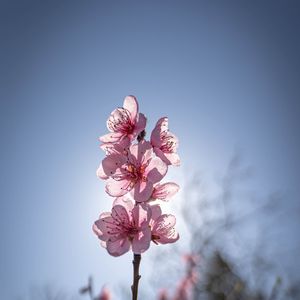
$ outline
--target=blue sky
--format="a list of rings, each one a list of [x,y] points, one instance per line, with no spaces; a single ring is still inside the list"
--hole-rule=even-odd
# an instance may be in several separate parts
[[[299,134],[300,22],[299,18],[300,6],[294,1],[153,1],[16,1],[1,1],[0,18],[1,55],[0,59],[1,97],[1,217],[0,287],[4,299],[10,299],[27,291],[30,286],[53,282],[74,291],[92,274],[98,278],[98,285],[108,282],[129,281],[126,270],[131,270],[130,254],[117,259],[110,257],[99,245],[90,227],[101,211],[109,209],[112,200],[103,192],[105,185],[96,178],[95,171],[103,156],[98,146],[97,138],[106,132],[105,122],[110,112],[122,103],[125,95],[134,94],[139,99],[141,111],[148,117],[148,133],[160,116],[169,116],[171,129],[180,137],[181,170],[172,170],[173,174],[200,170],[209,178],[223,170],[236,148],[242,149],[247,163],[255,168],[255,182],[253,188],[264,195],[271,191],[280,191],[284,196],[284,205],[294,211],[281,221],[285,229],[282,234],[291,249],[299,249],[299,239],[294,237],[299,224],[299,159],[300,147]]]

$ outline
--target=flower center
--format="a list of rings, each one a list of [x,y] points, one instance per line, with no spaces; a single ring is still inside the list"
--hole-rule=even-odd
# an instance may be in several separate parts
[[[153,234],[152,233],[151,239],[154,243],[158,245],[158,241],[160,238],[160,236]]]
[[[134,128],[134,124],[132,124],[130,112],[127,110],[123,108],[117,108],[113,114],[109,117],[107,124],[109,129],[114,132],[120,132],[126,134],[130,134],[133,132]]]
[[[162,142],[162,144],[160,148],[164,153],[171,153],[175,152],[176,148],[176,140],[172,135],[164,134],[161,136]]]
[[[132,164],[128,164],[126,169],[128,173],[128,175],[133,179],[131,180],[137,181],[139,180],[146,181],[147,179],[144,173],[147,165],[145,164],[144,164],[139,167],[136,166]]]
[[[132,241],[135,235],[138,234],[139,230],[138,229],[134,227],[131,227],[127,229],[127,235],[130,241]]]

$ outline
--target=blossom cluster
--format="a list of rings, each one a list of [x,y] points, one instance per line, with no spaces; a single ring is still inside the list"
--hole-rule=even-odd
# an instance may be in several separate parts
[[[169,165],[180,166],[180,159],[177,153],[178,139],[168,128],[168,118],[164,117],[159,119],[151,134],[150,141],[145,140],[145,131],[147,120],[144,114],[140,113],[137,99],[133,96],[126,96],[123,105],[112,112],[107,121],[109,133],[100,137],[101,143],[100,147],[105,153],[105,157],[102,161],[97,171],[97,176],[106,182],[105,191],[114,199],[111,211],[102,213],[99,218],[93,225],[93,230],[110,255],[119,256],[131,250],[136,254],[140,254],[146,251],[150,246],[151,241],[156,244],[172,243],[178,240],[179,236],[174,227],[176,222],[175,216],[163,213],[158,200],[167,201],[179,190],[179,186],[173,182],[161,182],[167,173]]]

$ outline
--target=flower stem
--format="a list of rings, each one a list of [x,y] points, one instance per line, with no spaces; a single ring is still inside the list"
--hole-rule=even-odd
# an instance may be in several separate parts
[[[138,287],[139,281],[141,277],[141,275],[139,275],[139,268],[141,259],[141,255],[139,254],[134,254],[132,264],[133,262],[133,283],[131,287],[132,293],[132,300],[137,300],[138,298]]]

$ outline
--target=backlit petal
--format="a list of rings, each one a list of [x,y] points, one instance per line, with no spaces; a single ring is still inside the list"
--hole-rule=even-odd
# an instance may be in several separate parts
[[[161,184],[157,184],[154,188],[152,195],[152,198],[167,201],[174,195],[178,192],[180,186],[175,183],[171,182],[166,182],[168,183]]]
[[[138,111],[138,104],[137,100],[134,96],[130,95],[126,97],[125,97],[123,105],[123,109],[124,107],[130,114],[131,116],[131,120],[134,124],[136,119]]]
[[[116,198],[113,203],[113,206],[120,205],[121,205],[125,208],[127,212],[129,217],[131,216],[131,212],[134,207],[134,203],[132,197],[131,198],[130,194],[126,194],[126,195],[119,197]]]
[[[164,159],[165,157],[164,161],[171,165],[175,166],[179,166],[180,164],[180,159],[178,154],[176,153],[164,153]]]
[[[96,172],[97,177],[99,177],[101,179],[108,179],[108,177],[105,173],[102,166],[102,162]]]
[[[144,114],[140,113],[139,112],[137,121],[135,125],[134,134],[137,135],[142,131],[145,129],[147,121],[147,119]]]
[[[138,232],[139,233],[135,235],[132,241],[132,251],[136,254],[140,254],[144,252],[149,248],[151,240],[151,231],[149,227],[147,227],[143,230]]]
[[[114,220],[118,225],[121,224],[129,224],[129,217],[126,209],[121,205],[116,205],[112,207],[112,211],[111,215]]]
[[[104,213],[102,213],[99,218],[93,225],[93,230],[96,235],[102,240],[107,240],[111,234],[112,229],[117,235],[118,233],[116,230],[116,226],[114,225],[114,221],[111,215],[111,213],[107,212]]]
[[[160,181],[164,177],[167,172],[168,168],[166,164],[160,158],[156,156],[150,160],[150,162],[145,171],[145,176],[146,174],[147,179],[153,183],[156,183]]]
[[[136,163],[137,163],[141,164],[145,162],[151,157],[153,153],[152,147],[151,143],[146,141],[142,141],[138,143],[133,145],[130,147],[130,151],[131,155],[135,158]]]
[[[114,143],[120,141],[123,135],[122,133],[118,132],[113,132],[106,134],[100,137],[99,140],[104,143]]]
[[[154,151],[157,156],[168,165],[180,166],[180,159],[178,154],[176,153],[164,153],[161,149],[157,148],[154,148]]]
[[[151,210],[149,206],[150,205],[142,204],[138,204],[133,208],[132,213],[132,215],[135,226],[137,226],[137,228],[140,228],[145,226],[147,227],[149,226],[147,226],[150,220],[151,216]]]
[[[107,181],[106,186],[105,188],[107,193],[111,196],[115,197],[119,197],[124,195],[132,189],[131,182],[126,179],[122,180],[115,180],[111,178],[110,177]]]
[[[110,241],[108,240],[106,244],[106,248],[109,254],[113,256],[119,256],[129,251],[130,247],[130,243],[127,237],[122,238],[124,239],[119,239],[115,241]]]
[[[157,219],[161,216],[162,212],[160,205],[156,204],[157,205],[152,205],[150,206],[151,212],[151,220],[155,221]]]
[[[106,157],[102,160],[102,165],[104,173],[108,176],[111,176],[116,173],[116,170],[120,168],[126,161],[126,156],[120,154],[116,154],[114,153]]]
[[[176,219],[175,216],[171,215],[164,214],[159,217],[156,221],[152,229],[152,235],[153,235],[159,238],[155,240],[158,241],[156,242],[163,244],[176,242],[179,238],[179,234],[176,231],[174,227],[176,223]]]
[[[151,196],[153,189],[153,185],[151,181],[138,181],[133,188],[131,193],[135,201],[140,202],[148,201]]]
[[[162,117],[164,118],[160,118],[157,122],[156,125],[151,134],[151,144],[155,147],[160,147],[162,143],[161,138],[161,133],[164,132],[168,132],[168,118],[166,117]]]

